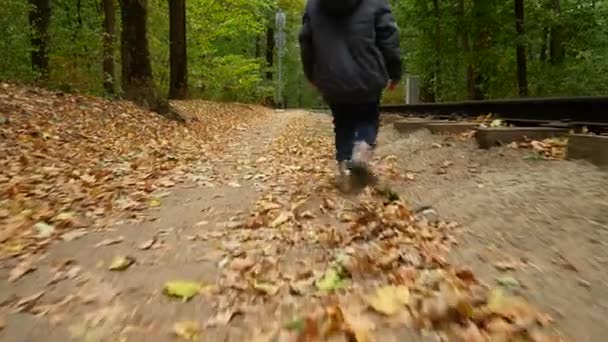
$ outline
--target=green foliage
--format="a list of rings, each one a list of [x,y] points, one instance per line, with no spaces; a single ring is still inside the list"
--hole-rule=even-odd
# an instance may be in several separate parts
[[[514,0],[462,0],[462,12],[459,6],[461,0],[390,0],[400,29],[407,73],[422,76],[425,98],[440,101],[467,99],[471,95],[467,86],[467,71],[473,67],[482,77],[476,81],[485,98],[515,97],[518,93],[517,77],[516,42],[523,42],[526,48],[530,96],[607,94],[608,90],[608,0],[560,0],[561,11],[556,11],[549,0],[525,0],[525,36],[518,36],[515,30]],[[274,64],[269,66],[266,61],[267,33],[274,28],[274,14],[279,7],[287,13],[287,44],[283,60],[284,102],[288,107],[323,107],[322,98],[307,83],[301,69],[297,40],[304,0],[196,0],[187,2],[187,34],[190,95],[217,100],[266,103],[270,99],[276,99],[276,50]],[[99,1],[53,0],[51,21],[49,31],[50,85],[69,91],[79,91],[102,95],[101,42],[103,15]],[[0,19],[0,80],[32,82],[35,76],[31,68],[28,2],[24,0],[4,0]],[[164,0],[149,0],[148,25],[151,59],[155,80],[164,94],[168,93],[169,73],[169,35],[168,2]],[[387,103],[401,103],[405,94],[401,88],[385,95],[383,101]],[[563,57],[553,58],[549,42],[555,32]],[[120,45],[116,40],[117,79],[120,78]],[[267,79],[267,72],[271,72],[273,79]]]
[[[0,39],[0,79],[18,81],[31,81],[34,77],[30,64],[30,49],[28,13],[29,8],[27,2],[22,0],[4,0],[2,4],[2,13],[0,16],[0,32],[2,32]]]

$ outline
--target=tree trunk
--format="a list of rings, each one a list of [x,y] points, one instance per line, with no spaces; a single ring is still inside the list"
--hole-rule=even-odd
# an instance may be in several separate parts
[[[471,51],[470,44],[469,31],[470,31],[466,25],[465,14],[465,0],[458,0],[458,6],[457,10],[459,26],[458,31],[460,47],[464,52],[466,67],[466,79],[467,99],[475,99],[475,87],[474,80],[475,76],[474,67],[471,62]]]
[[[519,95],[523,97],[528,96],[527,67],[527,63],[526,50],[524,41],[525,37],[525,31],[524,27],[525,19],[524,4],[523,0],[514,0],[515,9],[516,27],[517,37],[516,50],[517,68],[517,72]]]
[[[272,81],[273,79],[273,72],[272,70],[274,62],[274,52],[275,44],[274,33],[274,29],[269,22],[266,33],[266,57],[267,71],[266,76],[267,80]]]
[[[186,7],[185,0],[169,0],[170,24],[170,81],[169,98],[176,99],[183,99],[187,97],[188,88],[187,77],[188,72],[187,67],[186,21]]]
[[[551,28],[549,45],[550,59],[551,63],[555,65],[561,64],[565,57],[565,50],[563,44],[563,30],[561,22],[561,5],[560,0],[552,0],[551,2],[552,10],[558,19],[558,23],[553,25]]]
[[[167,101],[160,98],[158,92],[154,83],[150,61],[147,34],[147,16],[148,4],[147,0],[121,0],[121,16],[122,22],[121,45],[122,77],[122,86],[125,98],[156,112],[168,116],[169,110]]]
[[[485,79],[481,65],[484,58],[484,54],[489,50],[491,43],[491,38],[488,27],[485,26],[484,19],[487,15],[491,15],[488,10],[486,0],[473,0],[473,12],[472,16],[473,24],[473,41],[472,45],[473,63],[471,70],[472,75],[472,87],[471,100],[484,100],[485,98],[484,89]]]
[[[433,77],[434,81],[433,85],[434,89],[435,99],[441,101],[440,95],[441,85],[441,77],[440,73],[441,67],[441,58],[440,60],[441,52],[441,13],[440,9],[439,0],[433,0],[433,7],[435,19],[435,35],[434,40],[435,50],[433,66]]]
[[[102,67],[103,73],[103,84],[106,94],[110,96],[115,94],[115,87],[114,83],[115,77],[115,69],[114,44],[116,27],[115,12],[116,11],[115,4],[115,0],[103,0],[104,18],[103,49],[103,63]]]
[[[29,21],[31,28],[31,44],[32,48],[31,55],[31,60],[32,68],[37,75],[37,79],[42,80],[47,80],[49,72],[48,43],[49,38],[48,31],[51,13],[50,0],[29,0],[30,7],[29,16]]]

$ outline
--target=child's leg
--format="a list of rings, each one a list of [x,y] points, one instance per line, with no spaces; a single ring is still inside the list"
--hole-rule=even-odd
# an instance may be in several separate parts
[[[379,106],[377,101],[373,103],[367,103],[358,105],[356,119],[355,132],[355,141],[353,150],[351,167],[357,183],[362,186],[375,183],[377,180],[370,168],[373,155],[373,149],[376,145],[379,123]]]
[[[355,136],[355,122],[352,117],[349,106],[336,104],[331,106],[333,118],[335,137],[336,155],[336,159],[339,163],[344,161],[348,161],[351,159]]]
[[[379,102],[360,104],[358,111],[357,120],[355,130],[355,142],[365,142],[372,148],[376,147],[379,124]]]

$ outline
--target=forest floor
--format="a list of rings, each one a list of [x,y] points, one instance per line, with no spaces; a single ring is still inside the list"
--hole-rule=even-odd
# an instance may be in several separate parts
[[[376,164],[382,185],[356,194],[342,194],[336,188],[330,116],[302,111],[275,112],[256,106],[185,101],[172,103],[187,119],[186,125],[170,122],[125,103],[0,84],[0,279],[0,340],[7,341],[342,341],[602,341],[608,330],[608,272],[608,175],[586,163],[545,159],[528,149],[499,148],[479,151],[469,136],[433,136],[424,131],[402,136],[383,124]]]

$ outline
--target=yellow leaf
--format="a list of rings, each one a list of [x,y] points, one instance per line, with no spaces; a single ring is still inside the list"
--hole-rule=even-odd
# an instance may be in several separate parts
[[[109,270],[116,271],[121,271],[125,270],[130,267],[134,262],[135,264],[135,260],[133,257],[127,256],[116,256],[112,261],[110,267],[109,265]]]
[[[374,295],[367,297],[367,301],[373,309],[380,313],[390,316],[395,315],[400,312],[409,301],[410,294],[408,288],[404,286],[385,286],[377,289]]]
[[[279,286],[273,284],[262,282],[255,281],[252,286],[257,290],[271,296],[275,295],[279,290]]]
[[[191,341],[196,341],[199,339],[200,331],[200,327],[198,322],[194,321],[181,321],[183,322],[178,322],[173,325],[173,331],[176,336],[184,340]]]
[[[196,282],[186,281],[170,281],[165,284],[164,291],[166,295],[174,297],[180,298],[184,301],[188,300],[200,293],[201,289],[201,284]]]
[[[157,198],[154,198],[150,200],[149,205],[151,207],[159,207],[161,204],[161,200]]]

